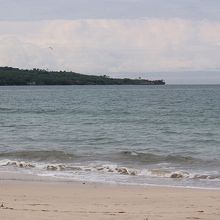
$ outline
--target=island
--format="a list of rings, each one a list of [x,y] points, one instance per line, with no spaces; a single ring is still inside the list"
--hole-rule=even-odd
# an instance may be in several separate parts
[[[50,71],[42,69],[35,69],[29,70],[10,67],[0,67],[0,86],[17,85],[165,85],[165,80],[155,80],[141,79],[119,78],[111,78],[106,75],[87,75],[73,72],[61,71]]]

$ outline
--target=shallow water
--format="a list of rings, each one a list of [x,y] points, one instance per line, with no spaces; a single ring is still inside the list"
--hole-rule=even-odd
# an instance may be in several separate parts
[[[0,87],[0,171],[15,171],[19,173],[31,173],[42,176],[50,176],[61,179],[125,183],[134,184],[147,184],[202,187],[216,188],[220,186],[220,86],[216,85],[210,86],[167,86],[48,86]]]

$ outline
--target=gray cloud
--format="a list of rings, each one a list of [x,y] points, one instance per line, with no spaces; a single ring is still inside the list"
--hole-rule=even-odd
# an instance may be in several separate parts
[[[169,1],[161,0],[79,0],[36,0],[0,0],[0,20],[40,20],[63,19],[129,19],[140,18],[144,17],[170,18],[174,17],[192,19],[199,19],[220,20],[220,0],[167,0]]]
[[[191,21],[180,19],[175,19],[115,20],[77,20],[73,21],[65,20],[25,22],[0,22],[0,65],[5,66],[14,66],[22,68],[43,68],[53,70],[58,70],[63,69],[92,74],[110,74],[113,76],[125,72],[134,76],[134,77],[141,73],[151,72],[200,71],[218,71],[220,67],[219,59],[220,55],[220,22],[196,21]]]

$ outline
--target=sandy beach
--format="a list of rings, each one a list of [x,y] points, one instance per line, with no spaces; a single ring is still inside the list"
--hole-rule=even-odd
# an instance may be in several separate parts
[[[195,219],[220,220],[220,190],[208,190],[192,189],[176,188],[148,187],[100,184],[90,183],[77,183],[42,182],[14,181],[0,180],[0,219],[5,220],[21,220],[58,219],[67,220],[78,219],[102,220],[106,219],[159,220],[169,220]]]

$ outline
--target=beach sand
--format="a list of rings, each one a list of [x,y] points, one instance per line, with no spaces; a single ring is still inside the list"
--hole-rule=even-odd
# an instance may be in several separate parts
[[[160,219],[168,220],[197,219],[220,220],[220,190],[208,190],[192,189],[176,188],[154,187],[131,186],[88,183],[77,183],[44,182],[14,181],[0,180],[0,220],[45,220],[49,219],[68,220],[79,220],[83,219],[96,220],[114,219],[121,220],[162,220]]]

